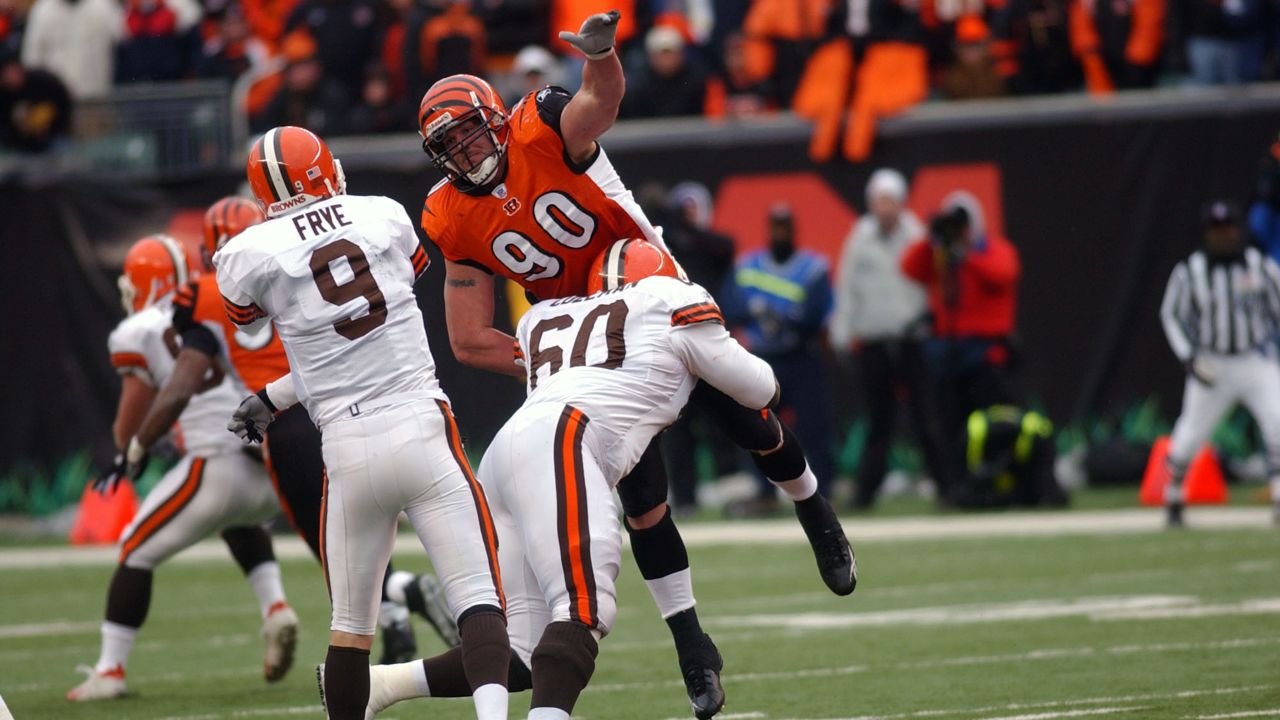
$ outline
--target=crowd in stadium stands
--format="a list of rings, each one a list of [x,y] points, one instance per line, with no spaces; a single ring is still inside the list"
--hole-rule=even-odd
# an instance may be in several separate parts
[[[495,80],[510,101],[542,83],[577,84],[579,61],[555,35],[591,13],[617,7],[622,14],[618,38],[630,82],[622,117],[700,116],[727,119],[791,108],[816,123],[810,154],[821,161],[840,153],[855,161],[868,155],[876,119],[931,98],[957,99],[1146,87],[1165,81],[1218,85],[1274,78],[1280,73],[1280,2],[1273,0],[698,0],[0,0],[0,61],[52,73],[75,99],[100,96],[119,83],[205,78],[246,79],[245,107],[256,129],[293,121],[329,135],[414,130],[412,107],[432,81],[457,72],[477,73]],[[27,136],[56,125],[37,113],[16,123],[6,115],[4,144],[27,148],[44,144]],[[48,75],[13,73],[0,89],[5,108],[21,103],[29,76],[45,96]],[[846,116],[851,117],[849,133],[839,132]]]

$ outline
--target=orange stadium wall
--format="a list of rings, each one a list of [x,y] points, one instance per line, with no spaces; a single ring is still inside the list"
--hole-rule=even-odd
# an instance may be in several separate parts
[[[1275,109],[1225,113],[1206,108],[1175,116],[1083,121],[992,122],[883,134],[869,163],[813,165],[803,137],[690,143],[663,137],[604,144],[631,188],[650,182],[702,181],[715,192],[717,227],[734,235],[741,252],[762,246],[767,207],[782,199],[794,205],[802,244],[835,258],[851,223],[864,210],[863,189],[870,172],[883,165],[899,168],[911,181],[910,205],[925,219],[947,191],[964,188],[978,194],[992,227],[1003,230],[1019,249],[1023,264],[1018,321],[1022,385],[1059,421],[1113,411],[1157,393],[1169,413],[1176,409],[1182,373],[1166,347],[1156,313],[1172,265],[1197,245],[1199,205],[1210,196],[1249,201],[1261,155],[1278,130]],[[3,177],[5,247],[16,249],[0,293],[7,310],[0,369],[7,380],[0,441],[0,474],[22,461],[52,464],[72,451],[92,445],[100,464],[111,458],[109,428],[119,387],[105,353],[106,335],[120,316],[113,275],[128,239],[166,228],[190,234],[195,211],[237,187],[240,177],[228,173],[142,187],[103,179]],[[442,382],[455,401],[462,426],[480,448],[520,401],[520,385],[459,366],[450,355],[441,309],[442,262],[436,262],[418,288]],[[352,192],[390,195],[415,214],[437,174],[430,168],[380,167],[348,160],[346,168]],[[844,372],[833,366],[833,406],[845,420],[858,408]]]

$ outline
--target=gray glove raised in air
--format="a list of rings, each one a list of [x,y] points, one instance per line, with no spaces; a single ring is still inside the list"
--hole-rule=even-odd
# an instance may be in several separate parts
[[[616,10],[612,10],[607,13],[594,14],[585,20],[578,33],[563,31],[559,32],[559,38],[573,46],[584,54],[588,59],[597,60],[604,58],[613,53],[615,37],[620,13]]]
[[[227,429],[235,434],[243,440],[261,443],[264,438],[263,434],[268,426],[274,419],[274,409],[264,390],[245,398],[233,413],[231,421],[227,424]]]

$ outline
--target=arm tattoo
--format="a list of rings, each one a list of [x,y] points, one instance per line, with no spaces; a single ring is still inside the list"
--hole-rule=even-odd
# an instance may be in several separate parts
[[[477,282],[473,279],[466,279],[446,278],[446,283],[451,287],[474,287]]]

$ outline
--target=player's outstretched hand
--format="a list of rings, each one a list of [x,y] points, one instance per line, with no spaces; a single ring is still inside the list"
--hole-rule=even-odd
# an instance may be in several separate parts
[[[613,53],[616,32],[620,13],[616,10],[612,10],[607,13],[601,13],[589,16],[576,34],[568,31],[559,31],[559,38],[573,46],[585,55],[588,59],[597,60],[604,58]]]
[[[227,424],[227,429],[248,442],[261,443],[264,438],[263,433],[274,418],[272,410],[258,394],[254,394],[245,398],[233,413],[231,421]]]
[[[106,473],[95,480],[93,486],[95,491],[104,496],[112,494],[122,479],[136,481],[145,470],[149,460],[149,455],[144,451],[139,452],[118,453],[113,462],[112,468]],[[130,461],[128,455],[136,456],[134,460]]]

